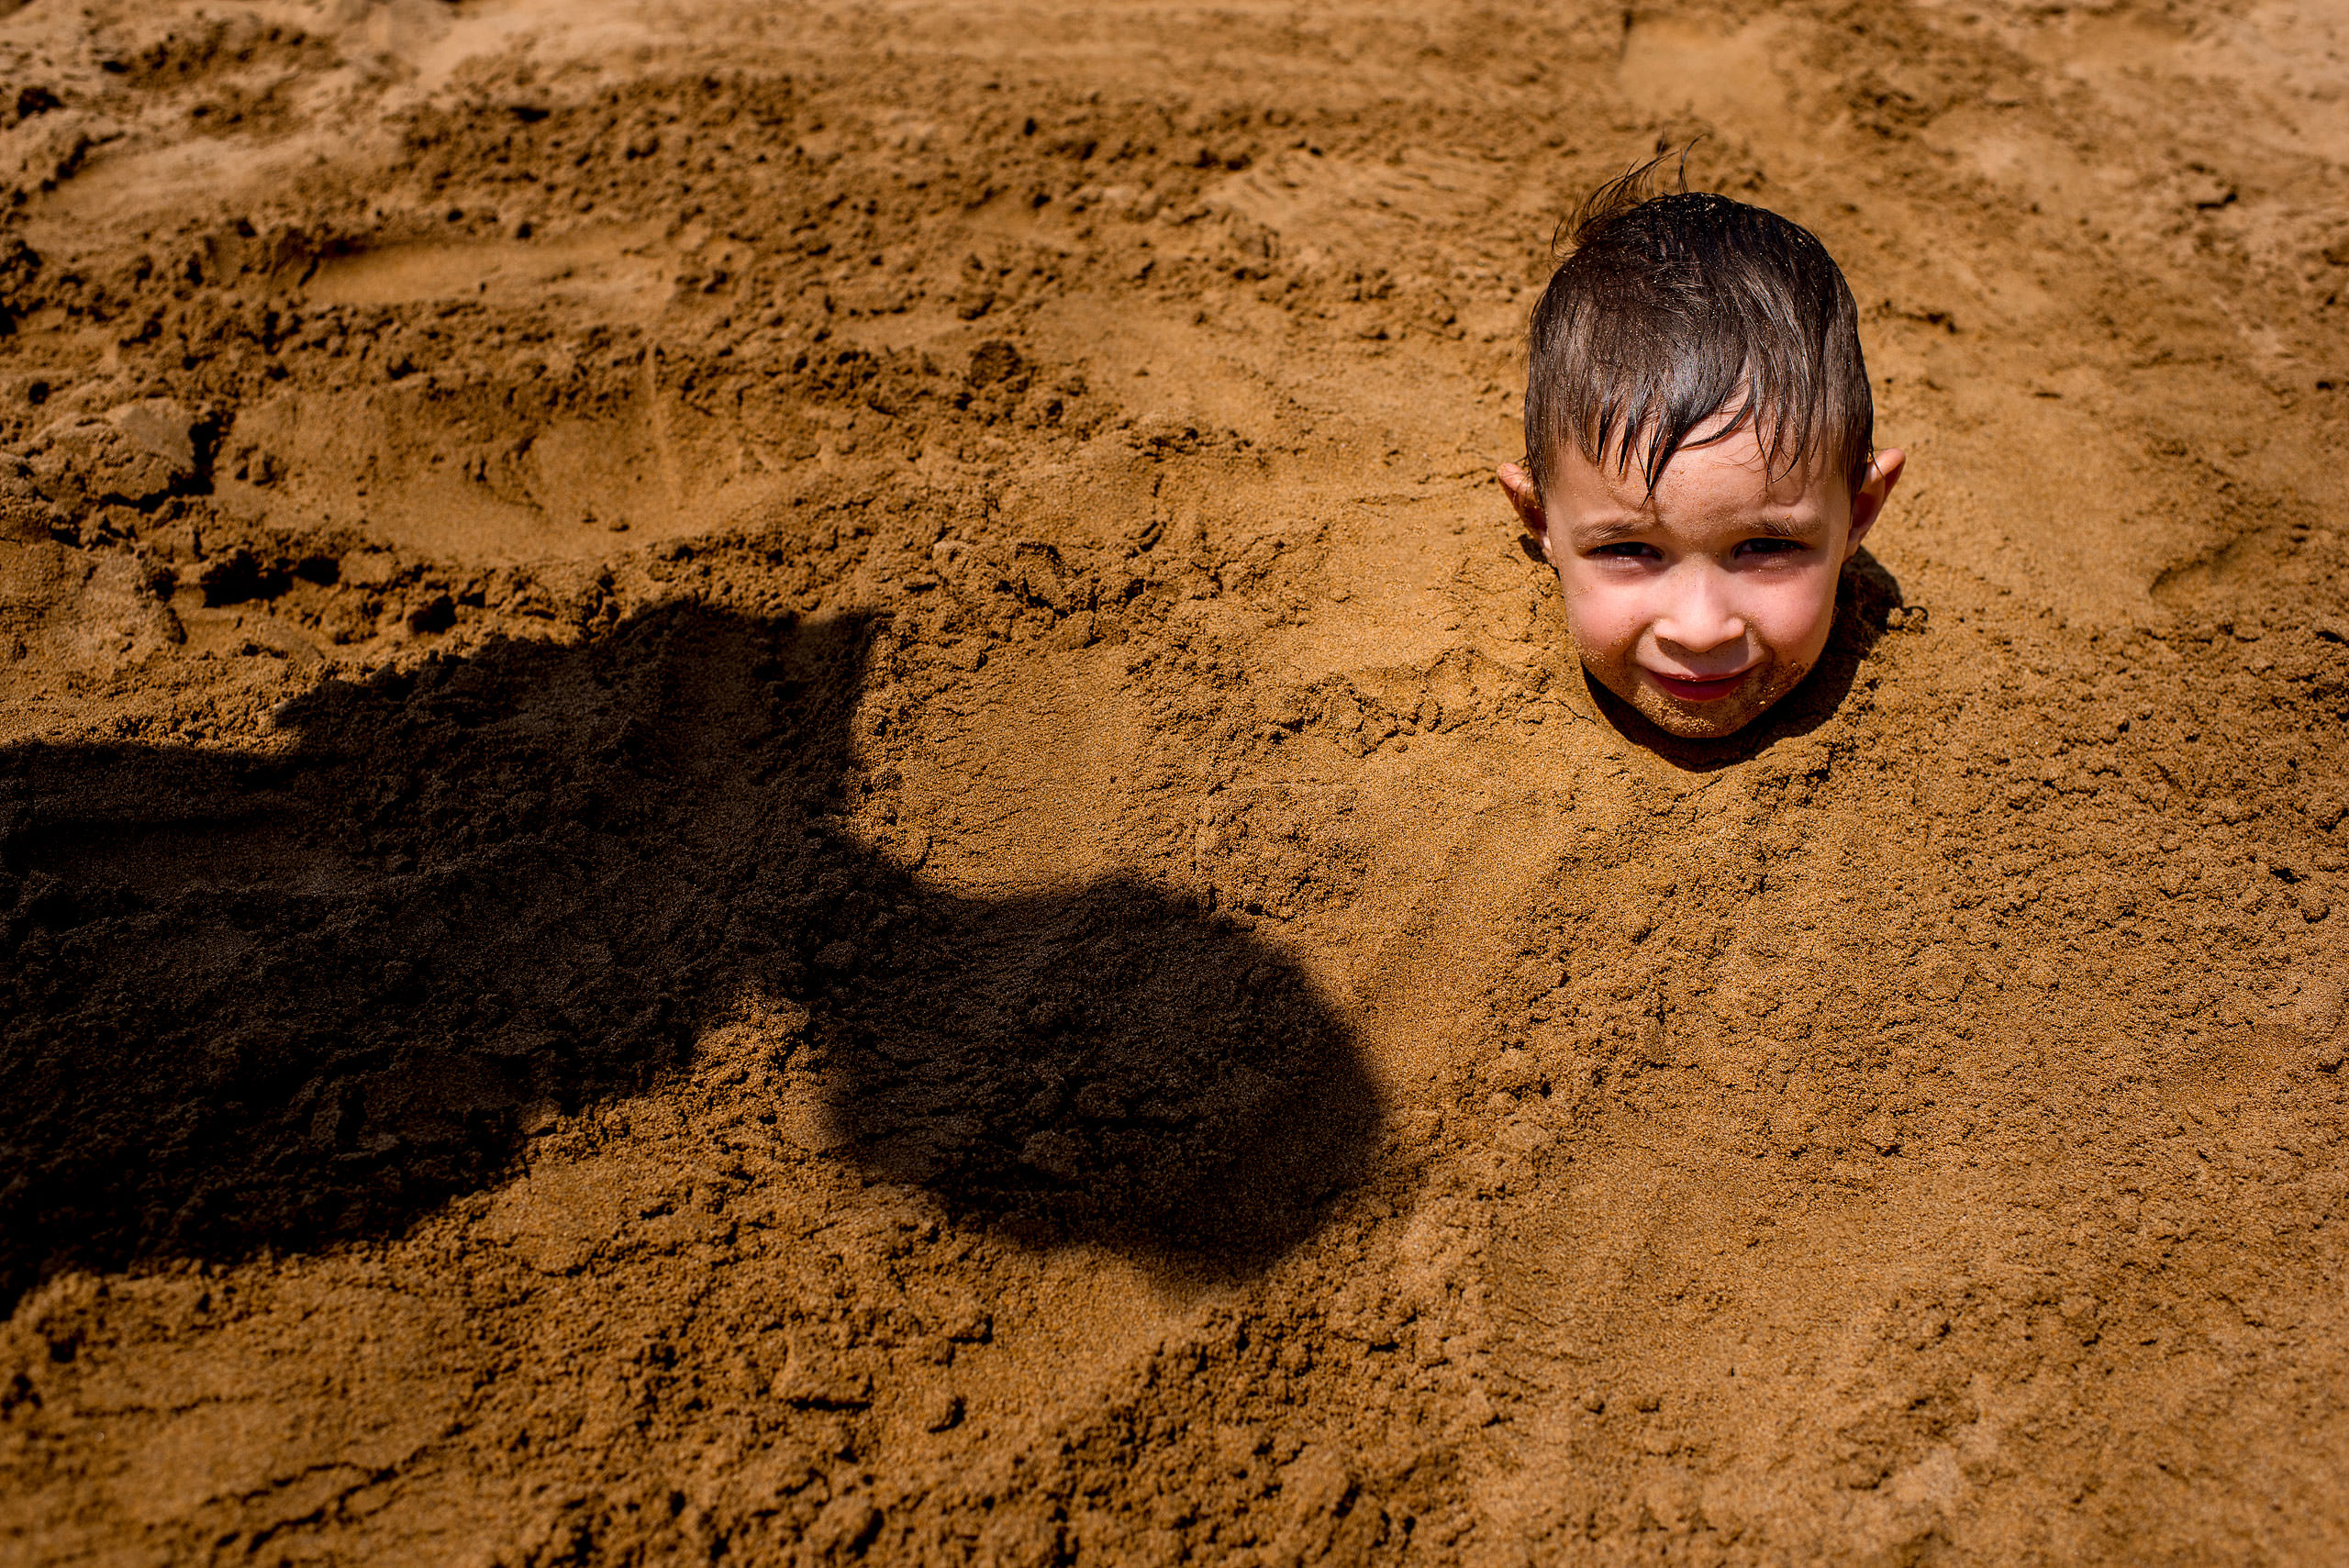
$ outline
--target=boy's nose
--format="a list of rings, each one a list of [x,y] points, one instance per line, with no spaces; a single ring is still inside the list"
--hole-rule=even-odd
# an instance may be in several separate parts
[[[1703,653],[1742,638],[1747,628],[1713,573],[1698,573],[1674,584],[1663,615],[1654,622],[1653,631],[1660,640],[1690,653]]]

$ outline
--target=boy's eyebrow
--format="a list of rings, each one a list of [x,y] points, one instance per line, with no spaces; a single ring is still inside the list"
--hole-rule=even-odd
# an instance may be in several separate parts
[[[1606,521],[1575,529],[1577,536],[1594,544],[1602,544],[1639,535],[1653,526],[1654,518],[1642,514],[1620,514]]]
[[[1576,528],[1575,536],[1591,544],[1598,545],[1642,535],[1654,525],[1655,518],[1646,514],[1622,513],[1600,522]],[[1800,517],[1766,514],[1751,519],[1745,526],[1756,533],[1798,540],[1806,539],[1816,531],[1816,523]]]

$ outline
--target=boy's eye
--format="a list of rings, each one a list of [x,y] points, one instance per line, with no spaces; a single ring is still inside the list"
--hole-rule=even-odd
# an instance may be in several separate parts
[[[1653,546],[1637,541],[1622,540],[1607,543],[1598,547],[1590,553],[1596,558],[1628,559],[1660,558],[1660,553]]]
[[[1762,536],[1742,542],[1737,548],[1736,554],[1750,556],[1774,556],[1802,551],[1809,548],[1800,541],[1778,536]]]

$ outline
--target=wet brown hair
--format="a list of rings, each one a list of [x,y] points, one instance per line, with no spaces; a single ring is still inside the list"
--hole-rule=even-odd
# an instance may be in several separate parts
[[[1773,476],[1790,472],[1818,453],[1857,491],[1872,455],[1873,406],[1851,291],[1826,248],[1808,230],[1769,211],[1708,192],[1652,193],[1663,155],[1599,187],[1570,219],[1572,250],[1556,268],[1531,317],[1524,419],[1528,461],[1537,484],[1547,485],[1564,438],[1594,464],[1643,473],[1651,491],[1694,429],[1726,410],[1732,420],[1720,434],[1753,428]]]

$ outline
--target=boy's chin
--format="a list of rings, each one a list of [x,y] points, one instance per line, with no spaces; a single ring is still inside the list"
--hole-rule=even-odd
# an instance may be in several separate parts
[[[1726,695],[1701,703],[1679,700],[1634,673],[1620,683],[1602,678],[1600,683],[1655,727],[1680,740],[1716,740],[1735,734],[1768,710],[1799,682],[1805,670],[1770,666],[1755,671],[1747,683]]]

